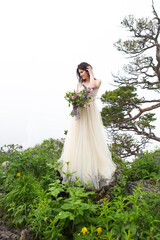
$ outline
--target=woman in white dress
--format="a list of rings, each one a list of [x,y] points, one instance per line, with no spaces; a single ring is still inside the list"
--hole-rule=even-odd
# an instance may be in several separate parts
[[[114,173],[116,169],[116,164],[112,160],[111,154],[108,148],[105,138],[103,126],[100,113],[98,109],[94,100],[90,103],[90,107],[79,108],[79,118],[75,117],[72,119],[71,124],[66,137],[60,161],[63,165],[62,169],[60,173],[63,178],[63,182],[67,180],[67,176],[62,172],[70,173],[74,172],[72,176],[68,178],[72,182],[78,178],[83,185],[89,182],[91,183],[88,188],[93,189],[100,190],[104,186],[108,185],[111,180]],[[93,90],[90,94],[92,95],[93,99],[95,99],[99,88],[101,84],[101,80],[95,79],[93,73],[91,65],[84,62],[79,64],[77,68],[78,83],[77,88],[78,92],[86,88],[92,88]]]

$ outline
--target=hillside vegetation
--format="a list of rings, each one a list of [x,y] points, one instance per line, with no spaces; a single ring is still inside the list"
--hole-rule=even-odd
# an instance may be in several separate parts
[[[129,191],[128,187],[128,183],[143,180],[150,181],[151,185],[160,187],[159,178],[160,180],[160,150],[158,149],[151,152],[144,152],[137,156],[132,163],[125,163],[122,159],[116,158],[113,153],[113,160],[117,165],[117,170],[119,171],[118,180],[111,189],[110,199],[107,196],[107,187],[99,192],[86,190],[86,186],[82,186],[78,179],[72,184],[68,181],[63,184],[58,170],[61,166],[57,165],[57,159],[59,159],[63,145],[62,141],[49,138],[49,140],[44,140],[42,144],[23,150],[23,147],[18,145],[9,145],[1,147],[0,154],[0,189],[1,191],[0,204],[1,209],[5,212],[3,219],[7,221],[10,226],[18,227],[28,226],[34,231],[35,239],[54,240],[102,239],[111,240],[119,239],[123,240],[132,239],[139,239],[143,240],[156,239],[160,239],[160,191],[144,191],[141,185]]]

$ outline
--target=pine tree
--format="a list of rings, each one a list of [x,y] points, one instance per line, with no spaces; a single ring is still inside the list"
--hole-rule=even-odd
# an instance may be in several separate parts
[[[107,91],[102,95],[101,100],[105,105],[103,108],[101,113],[104,126],[112,131],[113,138],[114,142],[113,147],[116,152],[121,145],[123,149],[119,155],[123,157],[137,154],[145,145],[150,139],[160,142],[160,137],[156,131],[155,133],[155,127],[153,123],[156,119],[155,114],[153,110],[160,108],[160,96],[156,97],[155,95],[160,93],[160,45],[159,41],[160,27],[160,19],[154,7],[154,4],[152,0],[153,19],[145,18],[136,19],[132,14],[125,18],[121,23],[123,27],[131,33],[131,37],[125,41],[119,39],[114,45],[118,51],[125,53],[131,60],[127,65],[124,65],[123,71],[125,72],[124,76],[119,75],[114,77],[114,81],[117,85],[117,89],[111,91]],[[137,91],[140,87],[146,94],[147,90],[147,98],[138,96]],[[141,141],[137,142],[128,132],[132,132],[141,137]]]

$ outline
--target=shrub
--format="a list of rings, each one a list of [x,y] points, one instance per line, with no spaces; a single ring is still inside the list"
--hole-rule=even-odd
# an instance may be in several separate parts
[[[155,179],[160,179],[160,150],[156,150],[155,152],[148,153],[148,151],[144,152],[146,153],[139,154],[137,158],[130,164],[130,167],[127,172],[126,172],[129,178],[129,180],[134,181],[142,179],[152,179],[157,180]]]
[[[46,195],[37,204],[33,206],[32,210],[29,216],[29,223],[38,236],[38,234],[43,238],[47,240],[56,239],[61,239],[65,236],[71,238],[73,234],[77,228],[79,229],[85,224],[89,225],[91,223],[96,223],[94,218],[98,206],[93,203],[89,197],[95,193],[92,191],[87,191],[87,193],[77,180],[74,185],[70,185],[69,180],[62,185],[58,179],[54,183],[50,184],[50,187]]]
[[[22,148],[23,147],[16,145],[8,145],[4,147],[1,148],[0,156],[0,160],[1,164],[4,161],[8,161],[9,163],[8,171],[6,172],[7,176],[6,175],[7,179],[4,183],[5,184],[4,188],[7,189],[12,183],[16,177],[17,173],[19,172],[24,175],[25,174],[31,173],[40,180],[44,187],[48,187],[48,184],[53,182],[53,179],[58,179],[59,177],[58,168],[60,168],[56,166],[57,157],[59,159],[63,144],[58,140],[51,139],[49,140],[45,140],[41,145],[37,145],[33,148],[29,148],[21,152]],[[0,177],[4,178],[3,174],[0,174]],[[0,180],[1,184],[2,180]]]
[[[140,191],[140,184],[137,189],[133,191],[133,195],[124,196],[120,195],[114,197],[110,202],[107,200],[102,203],[104,204],[99,205],[99,215],[97,218],[97,227],[101,227],[102,231],[101,236],[102,239],[110,240],[117,239],[126,240],[135,239],[139,239],[143,240],[150,239],[154,236],[154,239],[159,239],[160,235],[160,231],[159,227],[160,223],[160,218],[159,220],[152,214],[150,214],[151,206],[149,206],[146,200],[141,197],[146,193]],[[156,201],[156,207],[154,211],[156,211],[157,205]],[[89,228],[88,227],[88,231],[91,232]],[[88,239],[87,237],[82,239]]]
[[[16,224],[18,226],[25,225],[27,220],[28,214],[30,213],[31,207],[37,200],[42,190],[40,183],[39,183],[33,175],[29,174],[25,175],[17,176],[17,179],[15,179],[10,187],[9,187],[7,192],[3,193],[0,199],[0,204],[6,212],[5,218],[6,217],[10,217],[12,221],[12,223]]]
[[[138,189],[133,191],[133,195],[128,195],[126,188],[127,181],[142,178],[158,179],[159,173],[159,166],[157,171],[160,151],[140,155],[131,163],[125,164],[120,158],[112,157],[121,170],[118,178],[118,182],[112,189],[112,200],[110,201],[104,198],[102,204],[95,204],[94,201],[98,193],[94,191],[90,191],[83,187],[78,179],[72,184],[68,181],[61,183],[61,179],[58,172],[57,160],[60,156],[63,144],[59,141],[51,139],[45,141],[40,145],[24,150],[19,145],[9,145],[1,149],[0,154],[0,162],[10,161],[8,170],[0,169],[0,184],[3,191],[0,201],[0,205],[6,212],[5,217],[9,219],[11,224],[15,224],[18,226],[28,225],[34,230],[35,234],[39,239],[48,240],[75,239],[73,240],[86,239],[95,240],[99,239],[112,240],[118,239],[123,240],[153,239],[158,240],[160,237],[159,221],[160,217],[159,208],[160,202],[159,194],[154,193],[146,194],[140,191],[140,184]],[[72,174],[66,174],[67,177]],[[144,171],[146,168],[148,172]],[[141,196],[145,194],[144,198]]]

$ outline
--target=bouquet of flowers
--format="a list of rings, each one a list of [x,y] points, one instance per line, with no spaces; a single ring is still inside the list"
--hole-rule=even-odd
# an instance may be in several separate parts
[[[78,113],[78,107],[85,107],[89,106],[90,100],[91,102],[92,96],[89,94],[91,93],[93,89],[89,88],[85,88],[85,89],[79,92],[74,91],[72,92],[67,92],[65,96],[65,98],[69,103],[69,107],[72,103],[73,109],[74,110],[72,110],[70,115],[73,117],[77,115]]]

